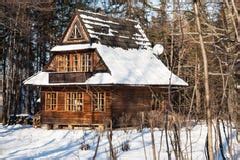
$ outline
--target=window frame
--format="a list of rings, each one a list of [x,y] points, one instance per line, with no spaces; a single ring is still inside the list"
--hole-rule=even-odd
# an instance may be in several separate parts
[[[79,66],[80,63],[78,54],[73,54],[72,58],[73,57],[72,67],[73,65],[72,69],[74,73],[75,72],[79,71],[80,64]]]
[[[68,38],[68,41],[72,41],[79,40],[83,39],[83,37],[81,33],[80,27],[76,22],[73,26],[73,27],[70,34]],[[79,34],[79,37],[76,35]]]
[[[82,72],[92,72],[93,64],[92,66],[93,62],[92,64],[93,59],[91,53],[83,53],[85,54],[80,54],[80,62],[79,60],[80,64],[80,68],[79,71]]]
[[[65,57],[66,59],[65,55],[58,55],[56,56],[57,66],[57,71],[60,72],[65,71],[66,65]]]
[[[58,98],[58,93],[56,92],[45,92],[45,111],[56,111],[57,110]],[[55,99],[54,97],[55,101],[55,105],[53,102],[53,96],[55,93]],[[49,99],[48,98],[48,96],[50,93],[50,99]],[[49,103],[48,103],[48,99],[49,101],[51,102]]]
[[[68,112],[84,112],[84,92],[66,92],[65,95],[65,101],[64,110]],[[76,101],[80,101],[78,103],[80,104],[73,104],[77,102]],[[78,106],[81,109],[79,110],[78,111]],[[74,95],[75,93],[75,97]],[[69,98],[68,96],[69,94]],[[79,96],[80,95],[82,96]],[[74,97],[76,98],[73,98]]]
[[[107,96],[106,92],[93,92],[92,95],[92,111],[95,112],[106,112],[107,103],[107,99],[105,98],[107,98],[106,94]],[[103,98],[100,97],[101,94],[103,94]],[[103,102],[101,105],[101,101],[99,100],[103,100]],[[100,105],[103,107],[98,106]],[[100,109],[101,108],[103,109]]]
[[[56,55],[57,67],[57,72],[82,72],[80,73],[92,72],[93,70],[93,53],[89,52],[91,53],[72,53],[61,55]]]

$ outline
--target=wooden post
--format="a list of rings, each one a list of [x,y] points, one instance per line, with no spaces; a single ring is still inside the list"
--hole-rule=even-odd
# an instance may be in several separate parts
[[[73,125],[69,124],[68,127],[69,131],[70,130],[74,129]]]
[[[103,132],[105,128],[103,124],[99,124],[97,128],[98,132]]]

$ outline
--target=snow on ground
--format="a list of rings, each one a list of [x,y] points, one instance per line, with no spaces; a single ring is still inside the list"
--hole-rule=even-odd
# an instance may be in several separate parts
[[[83,160],[92,158],[94,154],[99,132],[92,130],[47,130],[38,128],[36,129],[29,126],[23,126],[19,125],[11,126],[4,126],[0,125],[0,159],[73,159],[78,159]],[[144,129],[142,133],[134,129],[132,130],[127,130],[125,133],[124,130],[117,130],[113,132],[113,144],[119,160],[139,160],[144,159],[144,150],[142,136],[143,135],[146,148],[147,159],[153,159],[152,155],[151,134],[149,129]],[[199,124],[192,128],[191,138],[192,142],[192,159],[196,160],[199,159],[206,159],[204,147],[206,138],[206,133],[207,129],[205,125]],[[157,157],[160,159],[167,159],[166,144],[164,131],[156,129],[154,133],[157,152]],[[109,149],[107,135],[105,131],[101,136],[98,153],[96,159],[109,159]],[[186,153],[190,156],[190,150],[189,139],[186,135],[186,130],[184,127],[181,132],[181,145],[185,159],[190,159]],[[233,154],[233,159],[240,159],[240,145],[236,141],[236,133],[234,129],[231,136],[233,146],[232,150]],[[131,150],[122,152],[121,146],[125,141],[129,141],[130,149]],[[79,149],[82,143],[90,144],[90,149],[85,151]],[[226,142],[223,137],[224,150],[227,150],[226,146]],[[214,152],[218,159],[222,159],[218,156],[221,153]],[[172,158],[174,159],[173,151],[172,153]],[[160,141],[162,136],[162,142]],[[226,153],[228,157],[230,156]],[[172,148],[170,148],[171,152]]]

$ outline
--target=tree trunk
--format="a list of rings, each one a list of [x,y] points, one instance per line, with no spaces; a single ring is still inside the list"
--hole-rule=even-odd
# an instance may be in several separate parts
[[[151,134],[152,146],[153,156],[153,160],[154,160],[158,159],[156,157],[156,153],[155,142],[154,134],[154,130],[153,126],[154,128],[153,124],[153,120],[150,120],[151,126]]]
[[[206,52],[204,42],[202,35],[202,33],[200,21],[199,16],[198,1],[194,1],[194,9],[196,18],[197,28],[199,34],[199,38],[202,55],[204,68],[204,79],[205,97],[205,106],[207,114],[206,117],[208,132],[208,152],[209,160],[213,160],[214,158],[213,151],[212,134],[212,126],[210,102],[210,95],[209,86],[208,69],[208,61]]]

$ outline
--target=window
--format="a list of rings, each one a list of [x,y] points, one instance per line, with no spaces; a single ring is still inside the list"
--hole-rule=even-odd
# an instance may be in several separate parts
[[[65,63],[63,62],[65,62],[64,58],[66,57],[62,56],[58,55],[60,56],[57,56],[57,71],[64,71],[65,69]]]
[[[75,92],[70,92],[66,93],[66,101],[65,110],[68,111],[83,111],[83,93]]]
[[[88,72],[92,71],[92,64],[91,55],[89,54],[81,54],[81,61],[80,59],[81,63],[80,70],[82,72]]]
[[[97,93],[93,93],[93,111],[101,111],[101,112],[105,110],[106,101],[105,98],[106,97],[104,92],[95,92]]]
[[[59,55],[56,57],[57,61],[57,71],[64,72],[91,72],[92,70],[92,54],[90,53],[86,53],[82,54],[73,54],[63,55]]]
[[[44,95],[46,96],[45,100],[46,98],[45,103],[46,101],[46,110],[56,110],[57,102],[57,93],[53,92],[48,92]]]
[[[69,40],[77,40],[82,38],[79,28],[80,27],[76,24],[75,24],[72,30],[72,32],[69,38]]]
[[[78,68],[79,64],[78,59],[78,55],[74,55],[74,59],[73,68],[74,71],[78,71],[78,70],[79,66]]]

